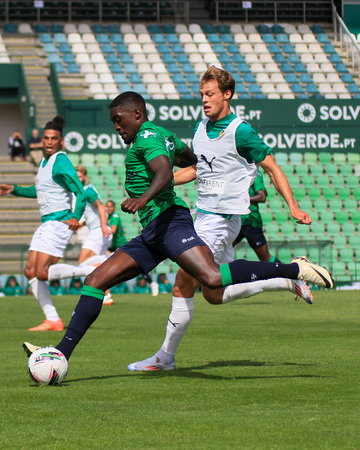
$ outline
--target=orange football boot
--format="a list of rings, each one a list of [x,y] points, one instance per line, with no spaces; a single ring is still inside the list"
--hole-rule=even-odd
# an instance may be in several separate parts
[[[45,320],[43,323],[36,327],[30,328],[29,331],[61,331],[65,328],[62,321],[60,317],[57,321],[55,321]]]

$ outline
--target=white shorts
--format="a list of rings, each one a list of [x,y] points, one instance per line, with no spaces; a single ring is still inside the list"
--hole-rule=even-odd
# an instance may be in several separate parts
[[[239,234],[241,227],[241,215],[234,215],[228,220],[220,215],[210,214],[206,214],[198,211],[194,225],[196,231],[198,235],[208,246],[213,253],[214,259],[217,264],[225,264],[234,261],[232,243]]]
[[[39,227],[35,232],[32,239],[29,250],[44,253],[56,257],[62,258],[65,250],[74,232],[69,229],[68,224],[58,221],[48,221],[39,226]]]
[[[101,226],[90,231],[88,236],[81,248],[89,249],[97,255],[104,255],[111,244],[113,236],[111,232],[108,238],[103,237]]]

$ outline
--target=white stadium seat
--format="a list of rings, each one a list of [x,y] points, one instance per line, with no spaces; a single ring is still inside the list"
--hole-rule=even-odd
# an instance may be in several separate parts
[[[71,44],[81,43],[82,41],[81,35],[78,33],[69,33],[67,37],[68,43]]]
[[[169,74],[157,74],[156,78],[157,82],[161,84],[164,83],[172,83],[172,82],[171,78]]]
[[[315,34],[309,33],[303,35],[303,41],[307,43],[316,43],[318,42],[314,35]]]
[[[265,72],[265,70],[264,66],[260,63],[255,63],[251,64],[250,68],[253,74],[258,73]]]
[[[146,57],[147,62],[152,64],[155,63],[161,63],[162,61],[160,55],[155,53],[150,53],[152,54],[148,54]],[[134,55],[134,63],[135,61],[135,57],[141,55]]]
[[[328,83],[321,83],[318,88],[320,93],[322,94],[333,93],[333,90],[330,84]]]
[[[291,33],[289,36],[290,43],[295,44],[304,42],[300,34],[296,33]]]
[[[263,43],[263,41],[260,35],[261,34],[255,33],[250,33],[248,37],[249,42],[254,43]]]
[[[21,34],[34,34],[34,32],[31,27],[30,24],[26,23],[20,23],[18,27],[18,32]]]
[[[336,99],[338,98],[336,94],[334,93],[327,93],[329,94],[325,94],[325,98],[328,99]]]
[[[66,23],[63,29],[65,34],[76,33],[78,32],[78,30],[75,24],[71,23]]]
[[[254,25],[252,24],[247,24],[243,26],[243,29],[246,34],[256,33],[257,31]]]
[[[177,93],[177,91],[174,84],[172,83],[165,83],[163,84],[162,85],[162,90],[164,94],[173,94]]]
[[[189,55],[189,60],[191,64],[199,63],[199,62],[203,63],[204,61],[202,55],[199,53],[194,53]]]
[[[115,83],[114,79],[112,74],[102,73],[101,73],[99,77],[99,79],[100,83],[104,84]]]
[[[250,53],[254,53],[254,51],[252,45],[248,43],[243,43],[241,44],[240,45],[240,52],[243,54]]]
[[[193,35],[193,39],[195,43],[208,43],[208,41],[205,35],[206,34],[200,33],[196,33]]]
[[[270,78],[272,83],[276,83],[274,84],[281,83],[285,83],[285,80],[282,74],[280,73],[273,73]]]
[[[128,47],[128,52],[131,54],[143,53],[143,50],[140,44],[136,43],[130,43]]]
[[[99,63],[95,65],[95,69],[96,73],[110,73],[110,70],[107,64],[101,63]]]
[[[90,64],[82,64],[80,67],[80,72],[85,74],[90,73],[94,73],[95,71],[93,64],[88,63]]]
[[[242,33],[236,33],[234,36],[234,42],[238,44],[247,43],[248,41],[246,34]]]
[[[77,64],[83,64],[90,63],[90,56],[86,53],[79,53],[75,55],[75,60]]]
[[[168,73],[166,68],[164,64],[162,63],[156,63],[152,65],[152,69],[153,73],[157,74],[162,73]]]
[[[259,62],[259,58],[258,58],[257,54],[253,53],[248,53],[246,54],[245,55],[245,62],[248,64],[254,63],[258,63]]]
[[[97,100],[105,100],[109,97],[107,95],[103,93],[98,93],[100,94],[94,94],[93,98]]]
[[[193,39],[192,35],[188,33],[181,33],[179,36],[179,41],[181,44],[192,43],[194,42]]]
[[[158,81],[156,75],[152,73],[144,73],[142,77],[143,81],[143,83],[148,84],[153,83],[157,83]]]
[[[105,63],[105,59],[103,54],[101,53],[94,53],[90,55],[91,63],[95,64],[100,63]]]
[[[104,92],[103,87],[103,85],[99,83],[93,83],[89,85],[89,89],[92,94],[102,93]]]
[[[217,56],[213,53],[208,53],[204,55],[204,62],[208,64],[215,64],[219,63]]]
[[[230,27],[230,31],[232,34],[243,33],[243,29],[241,25],[240,24],[236,24],[232,23]]]
[[[292,93],[286,93],[282,95],[282,98],[285,99],[295,99],[295,95]]]
[[[265,71],[268,73],[280,73],[280,70],[276,63],[266,63],[265,66]]]
[[[198,48],[199,52],[203,54],[208,53],[213,53],[213,51],[211,45],[208,43],[200,43],[198,46]]]
[[[298,32],[302,34],[309,33],[311,33],[311,30],[309,26],[305,24],[301,24],[299,25],[298,26]]]
[[[289,35],[289,34],[293,33],[297,33],[297,31],[298,31],[294,25],[290,24],[286,24],[283,28],[284,28],[284,32]]]
[[[139,64],[139,66],[137,68],[139,74],[146,73],[153,73],[152,69],[150,65],[151,64],[145,63],[141,63],[143,64]]]
[[[150,84],[147,86],[147,90],[150,95],[152,95],[158,93],[162,93],[162,91],[160,85],[156,83],[152,84]]]
[[[87,51],[85,45],[81,43],[77,43],[72,46],[72,53],[76,54],[77,53],[86,53]]]
[[[266,94],[275,93],[276,91],[274,85],[271,83],[264,83],[266,84],[262,84],[261,88],[264,94]]]
[[[301,62],[304,64],[313,63],[315,62],[314,57],[311,53],[303,53],[301,56]]]
[[[330,81],[326,79],[324,74],[322,73],[316,73],[313,75],[313,79],[314,83],[318,84],[321,83],[326,83]]]
[[[139,35],[143,33],[148,33],[147,29],[145,25],[141,23],[138,23],[134,25],[134,32]]]
[[[328,73],[326,76],[326,78],[327,82],[332,83],[340,83],[342,82],[338,74],[336,73]]]
[[[184,49],[185,53],[189,54],[192,53],[198,53],[198,47],[193,43],[188,43],[184,45]]]
[[[85,80],[88,84],[93,83],[99,83],[99,78],[97,74],[93,73],[88,73],[86,74],[85,75]]]
[[[316,63],[320,63],[318,64],[325,63],[329,63],[329,61],[325,53],[317,53],[314,58]]]
[[[112,83],[114,84],[106,84],[103,86],[105,94],[119,94],[119,90],[116,84]]]
[[[97,42],[95,37],[94,34],[90,33],[86,33],[82,35],[82,41],[86,44],[96,44],[96,42]]]
[[[331,63],[322,63],[320,67],[322,72],[325,73],[336,73],[336,71]]]
[[[343,83],[336,83],[333,85],[333,89],[334,93],[339,94],[347,94],[348,92],[348,91]]]
[[[92,33],[91,27],[88,24],[82,23],[78,25],[78,31],[80,34],[91,33]]]
[[[146,33],[140,33],[142,34],[138,34],[138,42],[142,44],[153,43],[153,42],[151,38],[150,34]]]
[[[291,90],[288,84],[284,83],[280,83],[282,84],[277,84],[276,87],[277,92],[282,93],[280,94],[291,93]]]
[[[199,24],[196,24],[194,23],[189,25],[189,31],[191,34],[202,33],[202,30]]]
[[[161,100],[166,98],[165,94],[161,93],[158,93],[153,95],[152,96],[153,99]]]
[[[270,54],[268,49],[266,45],[263,42],[262,44],[258,43],[254,45],[254,51],[259,54]]]
[[[281,98],[279,94],[275,93],[271,93],[266,97],[269,99],[279,99]]]
[[[149,62],[145,54],[141,53],[137,53],[139,54],[134,54],[132,57],[134,64],[138,64],[145,63]]]
[[[259,84],[266,83],[270,83],[270,79],[268,74],[266,73],[258,73],[256,76],[256,82]]]
[[[136,35],[132,33],[127,33],[129,34],[124,34],[123,39],[125,44],[137,43],[137,37]]]
[[[208,66],[204,63],[196,63],[194,66],[195,73],[199,74],[203,74],[208,68]]]
[[[270,53],[262,53],[260,54],[259,55],[259,59],[261,63],[274,63],[274,61]]]
[[[309,73],[314,73],[321,72],[321,70],[318,64],[316,63],[311,63],[307,65],[307,69]]]
[[[319,53],[323,53],[323,50],[320,44],[311,43],[310,45],[309,43],[309,51],[314,54]]]
[[[142,47],[143,51],[145,54],[158,53],[155,45],[153,44],[143,44]]]
[[[351,96],[351,94],[347,93],[342,93],[344,94],[340,94],[339,97],[341,99],[349,99],[353,98]]]
[[[86,49],[88,53],[99,53],[101,52],[101,48],[100,48],[99,44],[95,43],[91,43],[86,45]]]
[[[122,34],[133,33],[134,33],[134,30],[132,25],[127,23],[122,23],[120,26],[120,30]]]
[[[189,31],[186,25],[180,23],[175,26],[175,30],[177,34],[184,33],[188,33]]]
[[[301,54],[309,53],[309,50],[306,44],[299,43],[295,45],[295,49],[296,53]]]

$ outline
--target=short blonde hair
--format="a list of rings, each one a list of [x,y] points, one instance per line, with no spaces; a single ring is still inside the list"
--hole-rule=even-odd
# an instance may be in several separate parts
[[[218,82],[219,89],[224,93],[229,90],[231,91],[231,98],[233,97],[235,90],[235,81],[230,72],[220,69],[212,65],[203,75],[200,82],[200,86],[210,81],[215,80]]]
[[[80,165],[75,167],[76,171],[81,173],[86,176],[87,176],[87,169],[83,166]]]

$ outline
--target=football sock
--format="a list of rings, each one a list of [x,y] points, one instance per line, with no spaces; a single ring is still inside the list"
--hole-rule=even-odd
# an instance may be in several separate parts
[[[242,298],[246,298],[260,293],[265,291],[280,290],[292,290],[292,285],[291,280],[286,279],[282,278],[272,278],[274,279],[256,281],[256,282],[245,283],[227,286],[224,291],[223,296],[222,303],[228,303]]]
[[[63,353],[68,361],[76,346],[94,321],[96,320],[100,313],[103,303],[104,291],[85,285],[84,285],[80,299],[74,311],[71,319],[64,336],[60,343],[55,347]]]
[[[50,266],[48,272],[48,279],[49,281],[61,279],[71,278],[75,278],[83,276],[86,276],[97,268],[93,266],[74,266],[67,264],[55,264]]]
[[[276,262],[281,263],[281,261],[274,256],[271,256],[271,257],[268,262]]]
[[[294,263],[288,264],[274,263],[255,261],[249,261],[241,259],[240,260],[236,260],[228,264],[220,265],[220,269],[222,284],[224,287],[228,285],[270,279],[279,277],[282,278],[297,279],[299,272],[299,265]]]
[[[163,363],[171,363],[174,359],[178,347],[185,332],[192,320],[194,307],[194,297],[188,298],[173,297],[172,308],[168,321],[166,335],[165,339],[160,350],[154,355],[159,357]]]
[[[44,281],[39,281],[36,277],[28,281],[32,288],[33,294],[37,300],[41,307],[45,315],[47,320],[54,321],[58,321],[59,317],[55,307],[52,302],[49,288],[48,284]]]

